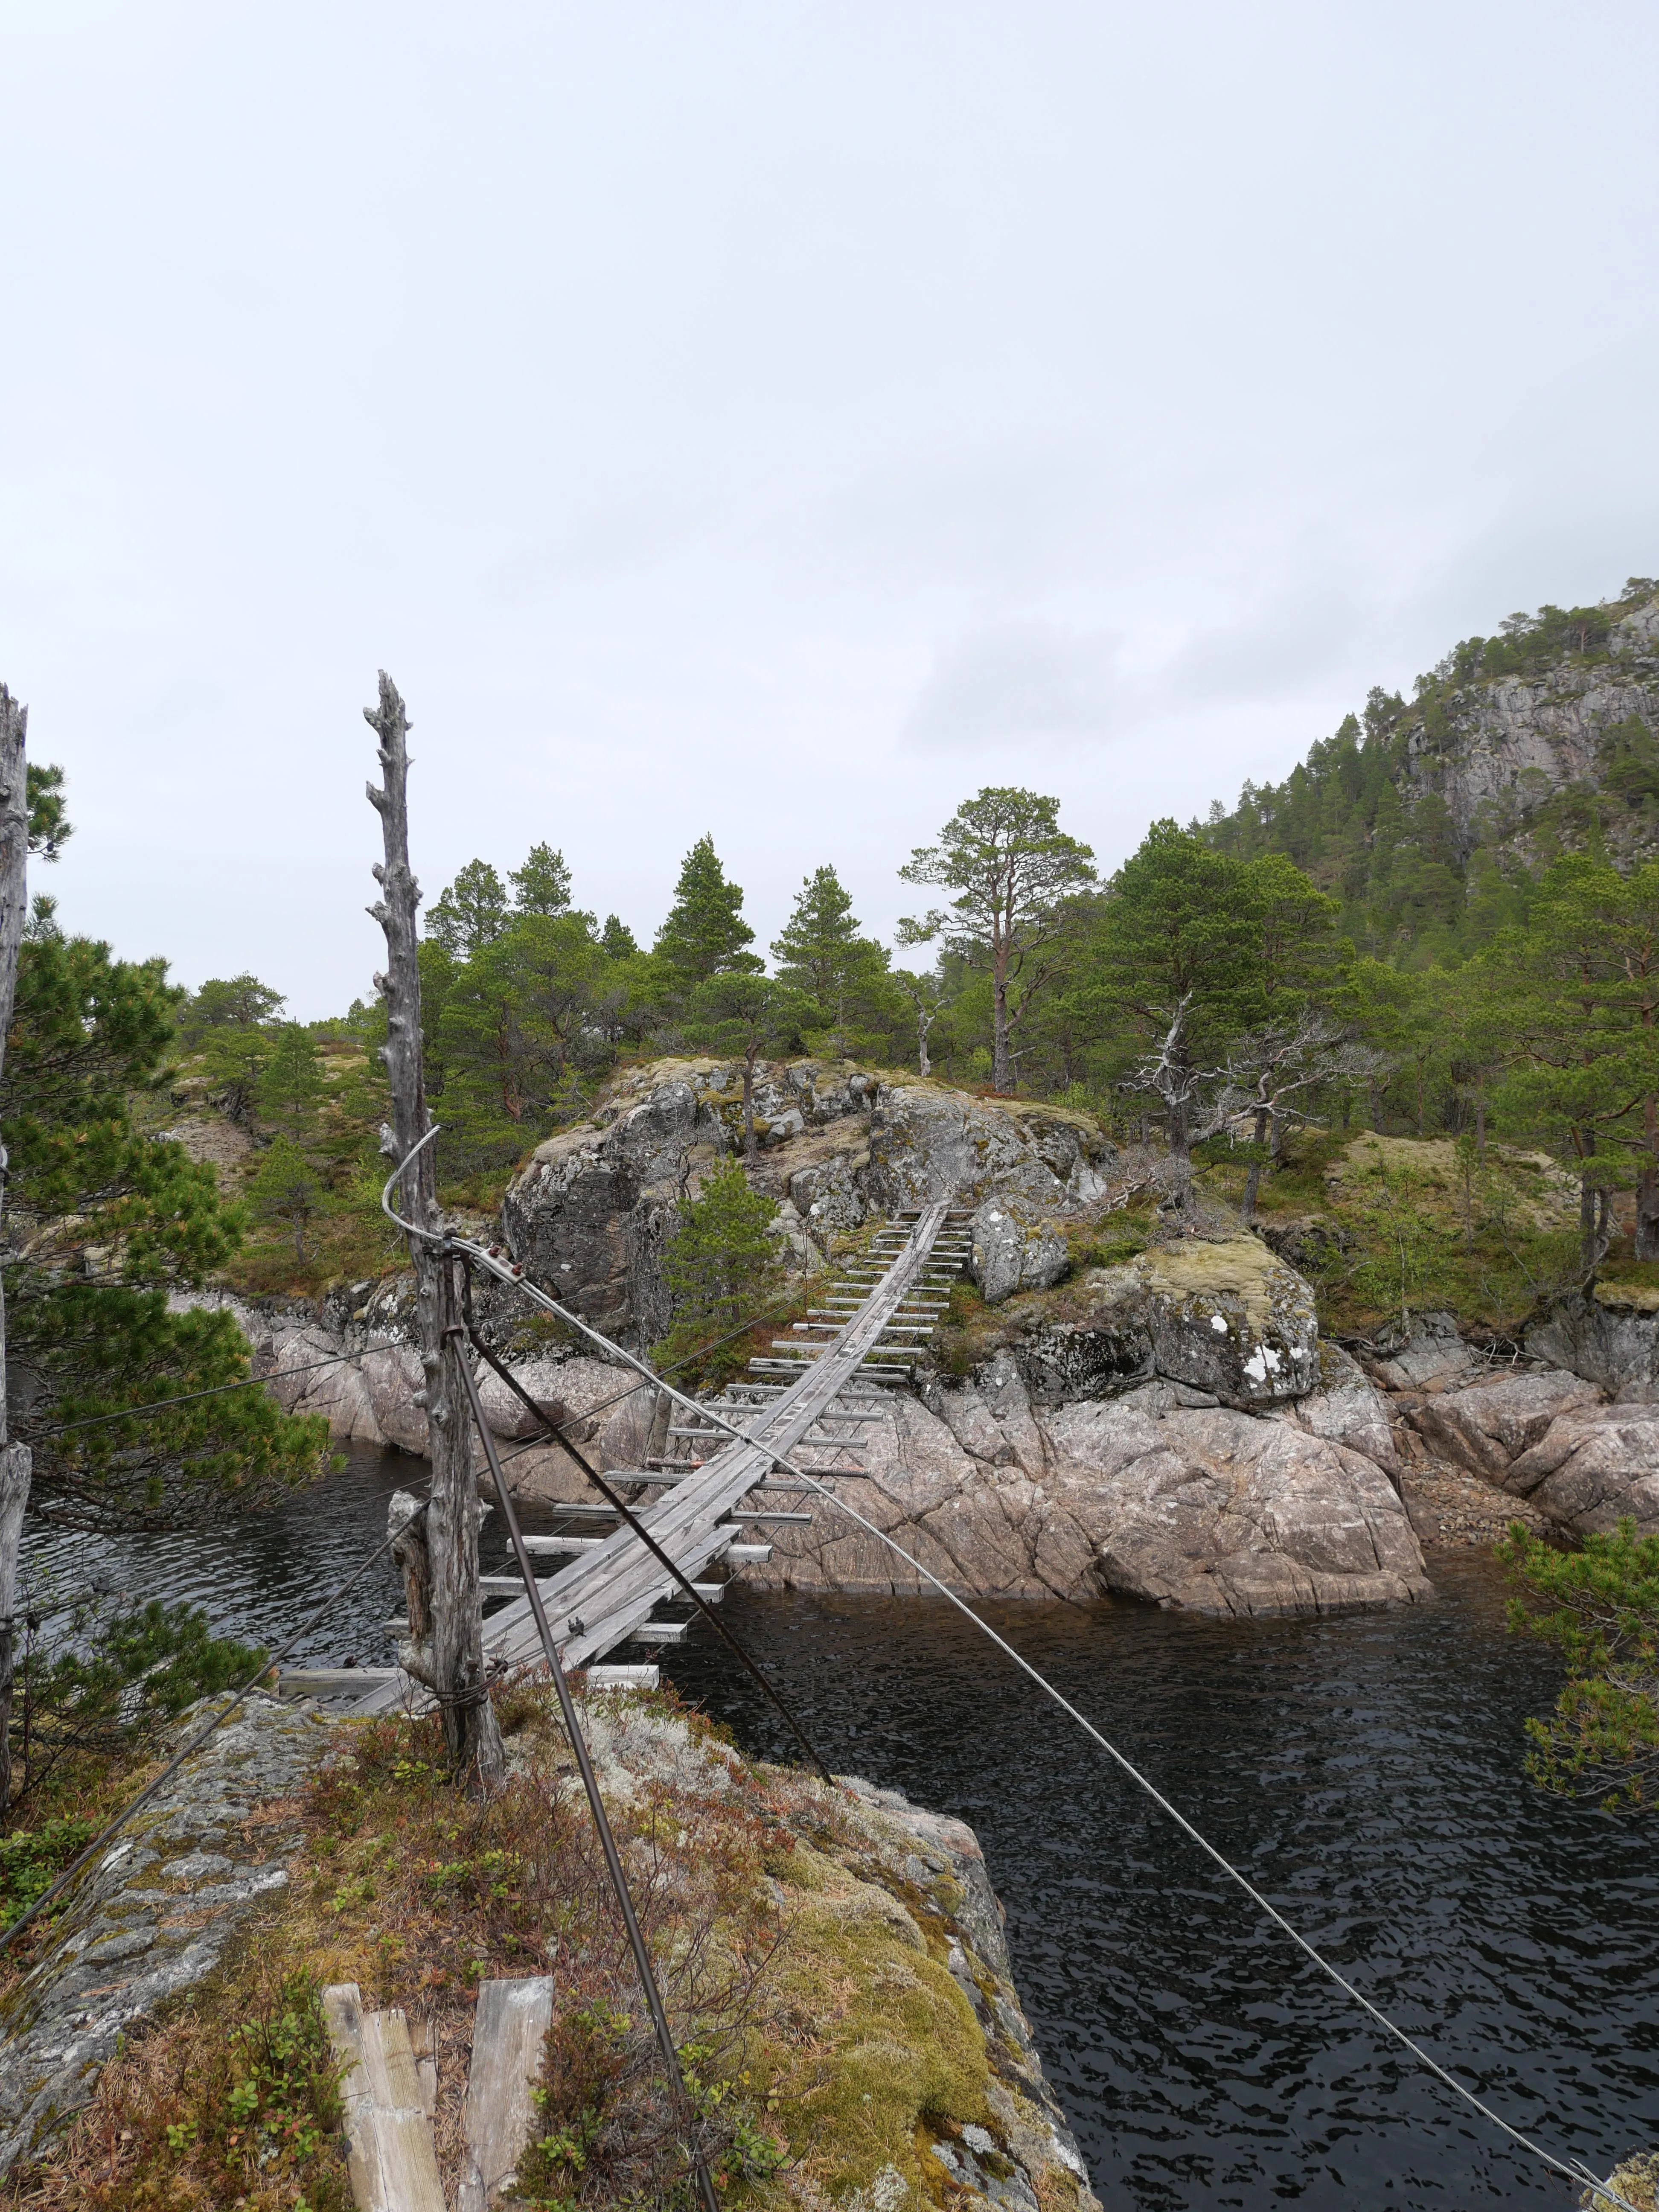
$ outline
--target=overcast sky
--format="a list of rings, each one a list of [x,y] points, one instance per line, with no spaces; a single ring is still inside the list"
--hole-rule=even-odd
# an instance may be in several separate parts
[[[564,848],[581,903],[653,933],[686,847],[708,828],[764,943],[808,869],[833,860],[877,932],[915,903],[895,869],[982,784],[1035,785],[1109,866],[1164,812],[1183,818],[1288,768],[1378,680],[1396,686],[1514,608],[1599,598],[1659,566],[1658,12],[1650,3],[1203,5],[1060,0],[426,5],[0,0],[0,678],[29,703],[31,755],[64,763],[76,836],[49,887],[68,925],[169,959],[185,982],[251,968],[310,1018],[366,994],[381,941],[365,914],[379,823],[362,798],[376,668],[391,670],[410,704],[415,862],[429,898],[475,854],[510,867],[539,839]]]

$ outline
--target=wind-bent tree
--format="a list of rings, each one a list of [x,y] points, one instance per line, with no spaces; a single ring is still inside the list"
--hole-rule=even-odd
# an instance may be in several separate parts
[[[1058,800],[1017,787],[988,787],[957,809],[935,847],[917,848],[899,875],[908,883],[944,887],[956,893],[948,908],[900,921],[900,942],[915,945],[941,936],[946,947],[989,970],[993,1010],[993,1087],[1002,1093],[1013,1088],[1009,1034],[1052,973],[1060,946],[1075,933],[1078,898],[1096,883],[1091,849],[1059,830]]]
[[[743,890],[727,880],[709,834],[696,842],[682,866],[673,905],[659,932],[653,951],[673,992],[685,994],[715,975],[728,972],[760,972],[763,963],[745,949],[753,942],[754,932],[742,919]]]
[[[505,1753],[488,1692],[483,1653],[477,1547],[480,1506],[472,1468],[472,1440],[465,1383],[460,1374],[462,1328],[453,1264],[434,1241],[442,1230],[430,1144],[410,1159],[429,1131],[423,1084],[419,971],[415,917],[420,894],[408,860],[406,718],[403,700],[387,674],[380,672],[378,707],[363,712],[377,736],[382,781],[366,787],[382,823],[385,858],[373,871],[383,893],[370,909],[387,938],[387,973],[374,979],[386,1005],[386,1042],[382,1048],[394,1115],[384,1146],[395,1164],[409,1163],[398,1182],[402,1216],[426,1233],[410,1237],[416,1289],[416,1332],[424,1377],[432,1479],[423,1545],[429,1571],[431,1641],[421,1650],[404,1645],[404,1664],[422,1668],[438,1699],[449,1754],[458,1768],[490,1789],[505,1777]]]
[[[274,1021],[286,1003],[285,996],[246,971],[230,979],[208,979],[181,1006],[179,1018],[179,1037],[188,1045],[195,1045],[207,1031],[224,1027],[248,1030],[262,1028]]]

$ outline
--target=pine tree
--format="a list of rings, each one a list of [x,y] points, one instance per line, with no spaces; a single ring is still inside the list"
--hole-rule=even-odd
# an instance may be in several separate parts
[[[552,917],[562,915],[571,908],[572,874],[562,852],[543,842],[532,848],[521,869],[509,872],[508,880],[513,888],[515,909],[520,915],[534,914]]]
[[[465,866],[429,911],[426,933],[458,959],[465,960],[500,936],[510,920],[508,896],[495,868],[488,863],[476,859]]]
[[[313,1220],[327,1209],[327,1198],[320,1178],[301,1149],[285,1135],[279,1135],[260,1157],[259,1165],[248,1187],[248,1197],[255,1211],[264,1218],[281,1222],[293,1236],[295,1261],[303,1261],[307,1253],[307,1232]]]
[[[600,940],[603,950],[612,961],[629,959],[638,956],[639,947],[631,931],[614,913],[606,916]]]
[[[291,1133],[297,1133],[328,1095],[328,1083],[319,1049],[308,1030],[301,1023],[286,1023],[277,1030],[258,1081],[257,1094],[260,1106],[267,1114],[284,1119]]]
[[[754,932],[742,919],[743,890],[727,881],[709,834],[696,842],[682,866],[674,904],[657,935],[653,951],[676,988],[684,992],[723,972],[760,972],[763,963],[744,949],[753,941]]]
[[[850,898],[831,866],[822,866],[805,879],[786,927],[771,946],[781,981],[809,1001],[811,1010],[804,1018],[813,1029],[830,1029],[843,1038],[850,1024],[877,1012],[881,1001],[887,997],[888,956],[883,945],[860,934]]]
[[[171,1048],[177,992],[167,984],[162,963],[119,963],[101,942],[57,935],[25,943],[0,1097],[0,1127],[9,1157],[9,1194],[21,1209],[58,1224],[49,1248],[13,1253],[4,1269],[12,1433],[33,1450],[33,1495],[42,1516],[60,1525],[90,1528],[195,1523],[216,1509],[244,1508],[313,1476],[325,1462],[326,1430],[319,1419],[289,1418],[260,1389],[188,1398],[247,1375],[248,1346],[226,1310],[170,1308],[169,1294],[198,1285],[232,1255],[240,1237],[236,1215],[221,1204],[211,1166],[191,1162],[179,1143],[143,1137],[134,1128],[131,1099],[151,1084]],[[155,1400],[188,1401],[148,1412]]]
[[[990,976],[993,1011],[993,1086],[1004,1093],[1013,1087],[1009,1032],[1059,963],[1056,955],[1074,930],[1076,898],[1095,884],[1091,850],[1058,829],[1058,801],[1018,787],[985,787],[945,825],[937,848],[918,848],[899,873],[908,883],[945,886],[957,893],[949,908],[900,924],[900,941],[909,945],[942,936],[945,947],[983,965]]]
[[[683,1207],[681,1224],[665,1251],[664,1274],[673,1299],[673,1321],[667,1337],[653,1349],[658,1362],[677,1364],[758,1316],[782,1275],[780,1246],[769,1230],[776,1212],[775,1200],[750,1188],[739,1163],[729,1158],[719,1164],[704,1182],[699,1194]]]
[[[731,1054],[742,1062],[745,1158],[751,1168],[757,1157],[752,1091],[757,1062],[763,1051],[789,1048],[816,1011],[812,1003],[782,981],[750,974],[729,973],[712,977],[698,987],[689,1002],[684,1026],[688,1041],[715,1053]]]

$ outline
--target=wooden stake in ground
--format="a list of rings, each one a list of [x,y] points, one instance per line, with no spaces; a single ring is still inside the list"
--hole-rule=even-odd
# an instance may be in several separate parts
[[[418,1346],[422,1364],[433,1482],[425,1532],[430,1572],[431,1686],[439,1699],[448,1749],[459,1768],[485,1788],[495,1787],[505,1776],[505,1754],[485,1684],[477,1537],[482,1514],[474,1474],[467,1403],[459,1372],[460,1316],[453,1262],[434,1244],[412,1237]],[[406,712],[396,687],[381,671],[378,708],[363,710],[379,738],[382,785],[368,784],[368,798],[381,817],[386,859],[373,870],[383,894],[369,911],[384,929],[388,950],[387,973],[374,979],[387,1004],[387,1042],[383,1048],[394,1115],[384,1147],[397,1163],[406,1159],[430,1127],[424,1096],[416,912],[420,895],[408,856]],[[398,1185],[402,1216],[434,1235],[441,1231],[433,1149],[419,1152]]]
[[[0,685],[0,1073],[14,1006],[18,962],[27,908],[27,863],[28,836],[26,754],[27,708]],[[26,1445],[8,1442],[3,1288],[0,1286],[0,1812],[9,1803],[11,1772],[9,1741],[15,1646],[13,1622],[19,1547],[32,1470],[31,1453]],[[3,1205],[5,1153],[0,1144],[0,1205]]]

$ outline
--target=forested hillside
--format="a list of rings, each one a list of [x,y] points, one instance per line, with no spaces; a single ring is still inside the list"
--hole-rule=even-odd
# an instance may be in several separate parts
[[[1342,927],[1363,952],[1410,967],[1457,961],[1525,915],[1540,870],[1564,852],[1598,851],[1625,865],[1659,847],[1659,582],[1633,577],[1614,602],[1509,616],[1494,636],[1467,638],[1414,684],[1412,701],[1373,688],[1361,715],[1352,714],[1280,785],[1246,783],[1232,813],[1214,804],[1202,833],[1220,849],[1243,856],[1281,852],[1339,902]]]
[[[690,847],[653,934],[580,906],[581,861],[543,839],[523,857],[472,860],[429,905],[421,950],[427,1072],[448,1201],[489,1210],[517,1163],[552,1131],[586,1117],[628,1063],[690,1054],[733,1065],[748,1102],[762,1063],[805,1056],[1057,1100],[1093,1114],[1120,1142],[1154,1147],[1161,1190],[1190,1220],[1203,1193],[1255,1217],[1313,1208],[1327,1221],[1356,1315],[1434,1297],[1512,1319],[1537,1297],[1610,1261],[1659,1262],[1659,585],[1637,578],[1617,602],[1508,618],[1493,638],[1465,640],[1404,699],[1378,691],[1279,787],[1247,787],[1238,807],[1200,824],[1153,823],[1133,855],[1105,879],[1050,796],[992,787],[960,803],[931,846],[891,855],[896,874],[938,902],[901,925],[897,953],[864,931],[830,854],[809,851],[793,914],[765,957],[717,850],[718,821]],[[303,1288],[378,1273],[388,1251],[379,1206],[382,1011],[362,1002],[327,1024],[285,1022],[278,991],[246,975],[206,983],[183,1011],[173,1100],[208,1103],[239,1127],[250,1239],[233,1268],[246,1289]],[[1391,1153],[1359,1176],[1341,1163],[1362,1131],[1454,1154]],[[769,1138],[747,1113],[750,1164]]]

